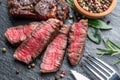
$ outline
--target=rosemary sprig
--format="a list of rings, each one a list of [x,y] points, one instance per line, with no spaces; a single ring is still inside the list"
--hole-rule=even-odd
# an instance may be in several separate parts
[[[101,56],[105,55],[109,55],[114,56],[118,54],[120,54],[120,45],[119,45],[112,41],[108,39],[109,40],[105,41],[103,39],[103,42],[106,47],[107,48],[98,48],[96,49],[102,51],[97,53],[97,54]],[[119,60],[114,63],[116,64],[120,63],[120,60]]]
[[[118,60],[113,64],[115,65],[120,63],[120,60]]]

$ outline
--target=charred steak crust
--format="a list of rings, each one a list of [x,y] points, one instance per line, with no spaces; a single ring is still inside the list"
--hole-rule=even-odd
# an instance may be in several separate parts
[[[68,4],[64,1],[66,0],[58,0],[57,5],[57,17],[60,21],[61,20],[65,21],[68,14],[69,8]]]
[[[36,5],[39,0],[8,0],[8,4],[10,11],[10,15],[12,16],[19,17],[17,16],[21,17],[32,18],[37,18],[36,14],[34,10],[34,5]]]
[[[68,13],[68,9],[69,7],[67,3],[63,0],[57,0],[59,1],[55,0],[8,0],[8,4],[10,11],[10,15],[16,17],[31,18],[46,20],[49,18],[56,18],[60,20],[63,20],[63,22],[66,18]]]
[[[47,73],[54,72],[58,71],[58,70],[62,64],[65,53],[65,49],[67,45],[67,37],[68,39],[67,35],[69,31],[69,27],[67,25],[63,25],[62,29],[61,29],[59,34],[55,38],[48,46],[43,57],[42,62],[40,66],[40,71],[43,73]]]
[[[54,22],[54,24],[60,24],[58,25],[53,28],[50,24],[49,24],[46,22],[42,22],[42,24],[38,25],[42,28],[37,27],[25,41],[17,48],[13,56],[14,56],[14,58],[18,60],[27,64],[28,64],[39,55],[41,54],[41,53],[53,39],[55,37],[58,33],[57,32],[59,32],[59,30],[55,29],[54,28],[59,28],[60,29],[62,24],[61,21],[60,21],[56,19],[50,19],[47,21],[52,21],[48,23]],[[56,33],[57,33],[56,35],[55,33]]]
[[[75,65],[78,64],[78,63],[81,58],[82,57],[84,48],[87,35],[88,27],[88,20],[80,20],[78,23],[74,23],[71,27],[69,35],[69,40],[68,44],[69,42],[68,49],[68,58],[71,64],[71,65]]]
[[[35,9],[35,10],[38,14],[39,18],[45,19],[52,18],[56,18],[56,11],[57,7],[56,9],[56,4],[55,0],[42,0],[36,4]]]
[[[26,40],[26,38],[30,35],[33,30],[35,30],[36,26],[37,28],[40,23],[41,25],[41,22],[32,22],[32,23],[25,25],[20,25],[15,27],[11,27],[6,30],[5,35],[5,36],[10,43],[13,44],[19,44],[25,40]]]

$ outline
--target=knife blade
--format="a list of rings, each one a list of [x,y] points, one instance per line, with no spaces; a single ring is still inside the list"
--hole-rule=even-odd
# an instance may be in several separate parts
[[[90,80],[90,79],[77,72],[73,70],[71,70],[72,73],[76,80]]]

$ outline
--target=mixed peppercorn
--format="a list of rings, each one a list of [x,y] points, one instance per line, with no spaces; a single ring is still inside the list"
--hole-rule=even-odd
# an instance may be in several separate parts
[[[59,75],[55,76],[55,80],[60,80],[60,78],[64,78],[66,74],[66,71],[64,70],[62,70],[59,76],[57,76]]]
[[[108,9],[110,6],[112,2],[112,0],[77,0],[80,6],[87,11],[91,12],[92,13],[101,13],[107,10],[108,10]]]

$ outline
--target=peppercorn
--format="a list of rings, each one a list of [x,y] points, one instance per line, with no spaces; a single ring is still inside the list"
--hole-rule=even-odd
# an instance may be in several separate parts
[[[16,74],[19,74],[20,71],[18,70],[16,70]]]
[[[62,74],[60,76],[61,78],[65,78],[63,77],[66,75]]]
[[[66,73],[66,71],[62,70],[64,71],[61,71],[60,77],[63,78],[64,78],[64,77]]]
[[[35,67],[35,63],[33,63],[32,62],[31,67]]]
[[[59,76],[55,76],[55,80],[59,80]]]
[[[28,69],[31,69],[32,68],[31,65],[28,65]]]
[[[80,17],[77,17],[78,20],[80,20]]]
[[[66,73],[67,72],[63,70],[62,72],[61,70],[61,74],[65,75]]]
[[[6,52],[6,48],[2,48],[2,52],[5,53]]]
[[[69,15],[69,18],[72,19],[74,17],[71,15]]]
[[[110,21],[107,21],[107,24],[110,24]]]

